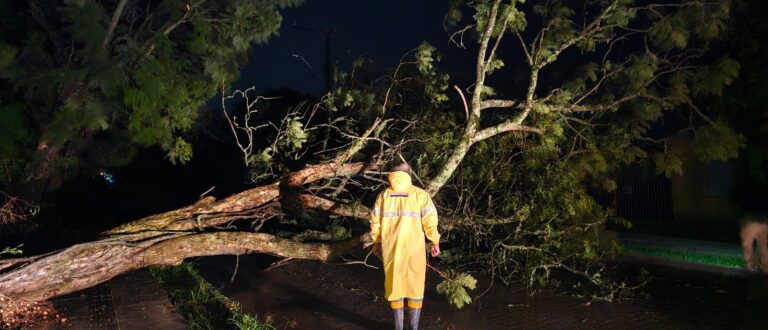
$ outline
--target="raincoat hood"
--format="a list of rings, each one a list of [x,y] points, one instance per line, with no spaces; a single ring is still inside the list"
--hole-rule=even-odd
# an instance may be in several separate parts
[[[388,177],[391,189],[398,192],[403,192],[409,189],[412,185],[411,177],[408,173],[401,171],[394,171],[389,174]]]

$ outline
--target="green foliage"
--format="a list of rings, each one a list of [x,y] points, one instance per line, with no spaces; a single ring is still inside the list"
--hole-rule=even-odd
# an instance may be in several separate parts
[[[721,122],[712,125],[704,127],[697,131],[693,142],[694,150],[699,159],[706,162],[716,160],[721,161],[725,161],[729,159],[734,158],[738,155],[738,151],[746,146],[746,140],[744,136],[735,132],[732,128]]]
[[[168,151],[168,156],[173,164],[175,164],[178,162],[184,163],[191,160],[193,151],[192,146],[181,138],[178,136],[172,148]]]
[[[508,26],[512,32],[519,31],[532,60],[522,71],[514,60],[497,54],[486,65],[487,75],[509,67],[516,72],[538,72],[531,111],[522,123],[545,131],[542,136],[514,133],[479,142],[472,147],[440,197],[453,215],[465,219],[451,225],[446,236],[461,246],[461,250],[450,254],[450,262],[465,269],[482,269],[506,282],[521,277],[531,286],[558,285],[569,280],[575,289],[610,300],[632,289],[606,272],[605,262],[621,252],[621,248],[605,227],[609,221],[628,228],[632,223],[615,217],[612,210],[599,206],[586,187],[613,192],[618,187],[613,177],[622,166],[640,163],[654,163],[658,174],[670,175],[682,174],[683,162],[678,145],[670,147],[667,141],[682,129],[690,132],[698,158],[706,161],[732,158],[744,144],[743,139],[725,124],[710,108],[696,107],[705,97],[716,96],[735,79],[740,65],[728,57],[712,63],[708,50],[725,29],[730,7],[725,1],[697,1],[678,3],[640,3],[628,1],[592,2],[584,6],[565,1],[551,1],[521,6],[513,1],[501,3],[498,20],[509,19]],[[460,136],[461,129],[451,121],[458,120],[435,109],[423,118],[429,118],[429,126],[415,135],[426,144],[407,150],[407,158],[416,159],[420,174],[426,176],[443,163]],[[485,29],[493,1],[466,1],[474,15],[468,23],[480,36]],[[511,81],[513,88],[501,90],[487,85],[478,87],[482,98],[505,96],[529,89],[527,77]],[[519,108],[484,116],[481,127],[516,118]],[[459,1],[454,1],[445,22],[461,31]],[[491,35],[491,47],[502,30],[497,28]],[[681,124],[677,117],[696,118]],[[526,106],[524,97],[513,99]],[[567,56],[569,61],[557,61],[560,56]],[[570,63],[579,63],[573,70]],[[600,24],[589,25],[594,20]]]
[[[351,232],[346,228],[342,222],[336,219],[329,225],[328,225],[326,229],[329,234],[329,239],[332,241],[340,241],[351,237]]]
[[[688,41],[690,34],[684,25],[684,21],[677,17],[664,17],[651,28],[650,34],[655,45],[664,49],[670,49],[675,48],[682,49],[687,47]]]
[[[448,100],[448,98],[445,92],[448,88],[448,76],[445,74],[439,74],[433,65],[440,61],[440,55],[435,52],[435,48],[426,42],[424,42],[417,47],[415,56],[417,62],[416,66],[422,77],[426,80],[426,84],[424,84],[424,91],[429,97],[433,104],[440,104]]]
[[[656,73],[659,63],[657,57],[652,54],[643,54],[638,56],[634,56],[632,63],[624,72],[627,86],[630,90],[636,90],[642,88],[650,82]]]
[[[504,63],[502,60],[494,58],[490,60],[487,66],[487,70],[488,74],[492,74],[494,71],[503,67],[504,67]]]
[[[730,85],[739,73],[740,64],[734,60],[729,58],[721,58],[715,65],[707,67],[702,70],[698,71],[694,78],[695,82],[694,87],[692,90],[694,95],[702,95],[700,96],[710,95],[721,96],[721,93],[724,87]]]
[[[270,173],[273,163],[273,148],[267,147],[260,152],[252,155],[245,160],[245,164],[249,169],[251,182],[259,182],[267,178],[271,178],[272,174]]]
[[[246,329],[250,330],[263,329],[273,329],[273,327],[259,322],[257,317],[241,313],[239,305],[223,295],[200,276],[193,265],[185,262],[177,266],[173,266],[154,268],[150,270],[153,277],[161,283],[170,296],[177,310],[185,320],[190,329],[210,330],[217,329]]]
[[[1,250],[0,251],[0,257],[4,256],[5,255],[19,255],[23,254],[23,250],[21,250],[22,245],[24,244],[13,247],[5,247]]]
[[[683,175],[683,170],[682,168],[683,164],[682,159],[678,156],[674,154],[668,152],[666,153],[658,153],[653,155],[652,159],[656,166],[656,174],[663,174],[668,177],[675,175]]]
[[[435,48],[429,44],[424,42],[417,47],[415,56],[416,58],[416,65],[421,74],[429,75],[434,71],[433,62],[439,61],[439,56],[435,58]]]
[[[242,330],[265,330],[274,329],[274,327],[265,324],[259,321],[257,316],[251,316],[247,314],[234,314],[229,320],[230,324],[234,325],[235,329]]]
[[[71,99],[64,103],[59,111],[55,113],[53,118],[49,124],[49,133],[53,141],[57,144],[62,144],[66,142],[69,136],[72,136],[83,130],[88,130],[96,132],[108,129],[109,125],[107,121],[104,105],[97,100],[87,97],[83,100]]]
[[[466,305],[471,303],[472,299],[466,290],[473,290],[476,288],[477,280],[472,275],[452,270],[446,270],[444,273],[443,281],[437,285],[436,291],[445,296],[450,304],[460,309]]]
[[[679,249],[656,247],[632,246],[626,247],[626,252],[648,255],[680,260],[688,261],[732,268],[744,268],[745,264],[743,258],[732,256],[717,256],[699,252]]]
[[[505,11],[504,9],[502,12],[506,12],[507,18],[506,16],[508,27],[513,31],[521,31],[525,30],[527,23],[524,12],[519,10],[518,9],[513,1],[513,4],[508,6]],[[524,1],[517,1],[523,3]]]
[[[441,57],[433,46],[425,42],[403,56],[399,65],[395,69],[381,70],[370,61],[362,58],[355,61],[351,73],[337,72],[335,78],[335,89],[323,99],[323,105],[337,116],[336,126],[341,130],[361,134],[377,117],[385,118],[393,120],[382,130],[375,133],[376,137],[388,142],[401,141],[409,136],[409,131],[415,127],[401,120],[421,120],[425,114],[442,118],[433,123],[417,126],[418,130],[439,131],[443,134],[429,137],[440,141],[439,145],[434,143],[410,143],[408,147],[423,150],[415,161],[423,165],[432,164],[434,158],[448,156],[451,145],[455,142],[453,134],[461,129],[453,119],[465,116],[462,110],[447,108],[449,75],[436,69]],[[381,150],[378,144],[372,141],[368,144],[373,147],[362,151],[358,157],[366,157]],[[330,142],[344,144],[350,143],[348,135]],[[333,128],[327,135],[335,139],[339,136],[337,131]],[[432,169],[421,167],[427,171]]]
[[[25,164],[41,157],[33,152],[40,143],[61,148],[56,158],[33,162],[42,165],[47,162],[45,175],[104,166],[104,158],[96,153],[117,145],[124,153],[112,153],[110,163],[125,164],[141,147],[158,146],[167,152],[171,163],[185,163],[191,159],[190,131],[197,120],[198,109],[217,93],[219,86],[233,81],[247,60],[247,52],[253,42],[263,43],[276,34],[282,20],[279,10],[299,5],[299,0],[248,1],[244,0],[206,1],[189,3],[176,1],[128,2],[110,40],[103,46],[117,0],[99,2],[72,0],[43,5],[34,2],[2,2],[2,19],[4,23],[0,30],[0,113],[2,121],[0,132],[0,159],[13,159]]]
[[[271,147],[267,147],[260,152],[256,154],[250,156],[246,161],[246,165],[251,166],[259,166],[259,164],[265,165],[269,165],[272,161],[272,153],[273,149]]]
[[[0,43],[0,78],[6,78],[12,75],[11,70],[13,70],[12,64],[14,63],[17,53],[16,48],[6,44]]]
[[[23,105],[16,103],[8,104],[0,103],[0,132],[4,132],[0,136],[0,154],[12,159],[23,156],[23,149],[24,145],[28,144],[31,138],[24,124],[23,112],[24,110]]]
[[[308,136],[304,130],[303,125],[299,119],[295,117],[290,117],[286,119],[286,128],[285,133],[279,141],[284,147],[289,148],[292,153],[300,149],[307,140]]]

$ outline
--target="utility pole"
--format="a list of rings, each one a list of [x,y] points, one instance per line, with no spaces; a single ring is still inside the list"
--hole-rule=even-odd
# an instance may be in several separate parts
[[[332,79],[331,52],[331,39],[337,31],[335,28],[331,29],[323,29],[311,27],[299,26],[294,21],[293,27],[296,29],[313,32],[319,32],[324,40],[324,64],[323,68],[324,72],[324,93],[331,92],[333,83]]]

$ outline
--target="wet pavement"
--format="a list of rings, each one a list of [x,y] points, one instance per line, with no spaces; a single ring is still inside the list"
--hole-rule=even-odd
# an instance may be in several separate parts
[[[421,325],[423,329],[768,329],[764,322],[768,317],[768,279],[703,272],[650,265],[651,280],[642,294],[634,298],[611,303],[575,298],[567,295],[545,292],[530,296],[524,286],[518,283],[510,286],[495,285],[483,297],[461,310],[449,306],[443,297],[434,291],[439,278],[434,272],[429,271],[425,305]],[[234,282],[230,283],[236,257],[224,256],[204,258],[197,261],[200,274],[226,295],[241,304],[243,311],[255,315],[281,329],[391,329],[390,311],[383,298],[383,275],[380,270],[358,265],[332,265],[309,261],[297,261],[264,272],[265,256],[242,256]],[[167,295],[145,270],[118,277],[99,286],[54,299],[53,304],[68,321],[65,326],[54,322],[38,324],[27,329],[186,329],[183,320],[175,312]],[[481,277],[474,296],[488,288],[488,280]]]
[[[152,328],[166,330],[187,329],[183,319],[177,314],[167,294],[145,269],[119,276],[107,282],[88,289],[55,298],[51,301],[58,313],[68,321],[64,323],[55,321],[43,322],[24,328],[50,330],[54,329],[135,330]]]
[[[761,278],[741,278],[709,273],[663,268],[650,268],[652,278],[645,290],[645,295],[613,303],[586,300],[549,292],[529,296],[524,286],[517,284],[508,287],[496,285],[482,298],[461,310],[451,307],[435,290],[438,279],[434,272],[429,272],[425,304],[421,325],[425,329],[766,329],[764,320],[768,317],[768,281]],[[266,320],[280,329],[391,329],[390,312],[383,298],[383,275],[380,270],[368,268],[360,265],[331,265],[308,261],[290,263],[268,271],[262,271],[263,259],[256,256],[242,256],[234,283],[230,283],[235,261],[235,257],[221,256],[202,259],[199,263],[201,275],[228,296],[242,305],[244,312],[257,314],[261,320]],[[475,294],[487,289],[488,281],[481,279]]]

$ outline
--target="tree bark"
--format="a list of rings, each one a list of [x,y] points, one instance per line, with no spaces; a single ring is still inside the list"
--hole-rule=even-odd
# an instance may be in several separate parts
[[[367,217],[365,206],[351,207],[315,196],[291,193],[304,185],[325,178],[337,176],[350,176],[369,168],[371,164],[359,163],[343,164],[332,162],[307,167],[271,184],[250,189],[218,201],[211,197],[204,198],[194,204],[172,211],[146,217],[105,232],[104,237],[96,241],[79,244],[45,255],[13,259],[0,260],[0,294],[16,300],[39,301],[87,288],[106,281],[121,274],[145,267],[177,264],[190,257],[231,254],[266,253],[289,258],[328,261],[339,255],[360,247],[360,240],[354,239],[332,244],[302,243],[259,232],[225,231],[202,232],[238,219],[265,219],[282,214],[280,201],[292,199],[301,207],[317,209],[346,216],[357,217]]]
[[[39,301],[84,289],[106,281],[118,275],[149,266],[176,265],[188,257],[221,255],[238,255],[252,253],[265,253],[295,259],[311,259],[323,261],[329,261],[335,256],[352,249],[356,245],[352,240],[334,245],[315,243],[301,243],[264,233],[244,232],[210,232],[208,233],[189,233],[170,235],[166,238],[158,239],[150,244],[135,243],[122,240],[103,240],[79,244],[39,259],[0,276],[0,293],[15,300]]]

